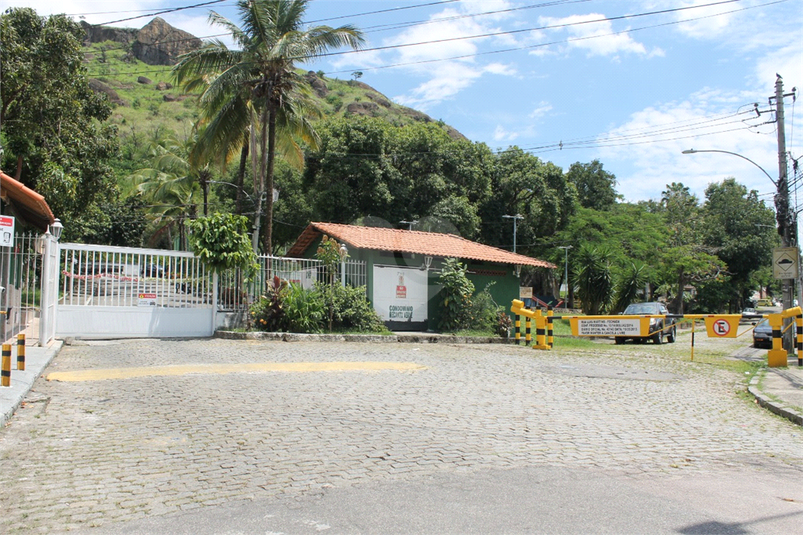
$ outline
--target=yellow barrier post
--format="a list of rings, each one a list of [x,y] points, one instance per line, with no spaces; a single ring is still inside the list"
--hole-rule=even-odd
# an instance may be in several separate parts
[[[803,313],[799,312],[795,317],[796,319],[797,341],[797,349],[798,365],[799,367],[803,366]]]
[[[515,341],[516,345],[520,345],[521,341],[521,317],[519,314],[515,314]]]
[[[17,337],[17,370],[24,371],[25,369],[25,356],[26,358],[25,349],[25,334],[20,333]]]
[[[549,304],[547,314],[547,344],[550,349],[552,349],[554,344],[553,317],[554,315],[553,307]]]
[[[4,387],[10,387],[11,371],[11,344],[2,344],[2,369],[0,372],[0,385]]]
[[[782,346],[782,338],[783,318],[781,314],[770,314],[768,319],[772,330],[772,348],[768,352],[768,367],[783,367],[787,366],[788,357],[786,351]]]
[[[531,330],[531,320],[530,316],[525,316],[525,344],[527,347],[531,346],[532,339]]]
[[[692,319],[691,321],[692,325],[691,340],[691,360],[693,363],[694,359],[694,354],[695,332],[695,328],[696,320]]]

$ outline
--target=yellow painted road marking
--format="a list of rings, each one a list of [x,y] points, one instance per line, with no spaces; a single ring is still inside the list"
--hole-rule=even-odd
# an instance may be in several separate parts
[[[251,372],[286,372],[353,371],[381,371],[385,370],[400,371],[416,371],[426,369],[426,367],[415,363],[407,362],[369,362],[311,362],[289,363],[254,363],[232,364],[198,364],[124,368],[118,368],[56,372],[50,373],[45,378],[50,381],[74,382],[161,376],[174,376],[190,374],[221,374]]]

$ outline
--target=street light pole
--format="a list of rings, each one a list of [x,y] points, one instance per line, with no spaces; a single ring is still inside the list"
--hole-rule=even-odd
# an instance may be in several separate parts
[[[778,232],[782,239],[782,246],[786,248],[793,246],[790,232],[791,228],[794,223],[790,221],[789,208],[789,197],[788,186],[785,172],[782,173],[778,181],[773,180],[767,171],[754,161],[738,153],[722,150],[708,149],[710,150],[701,150],[689,149],[681,152],[685,154],[708,153],[720,153],[732,155],[745,160],[752,164],[760,170],[770,179],[777,189],[775,196],[776,219],[778,223]],[[793,279],[782,279],[782,298],[784,310],[792,307],[793,303],[793,288],[790,282]]]
[[[516,253],[516,244],[517,224],[517,220],[524,217],[519,214],[514,215],[503,215],[502,218],[513,219],[513,252]]]
[[[564,282],[566,285],[566,297],[568,302],[569,291],[568,268],[568,250],[574,247],[569,245],[567,246],[558,246],[558,248],[563,249],[565,253],[565,263],[564,278]]]

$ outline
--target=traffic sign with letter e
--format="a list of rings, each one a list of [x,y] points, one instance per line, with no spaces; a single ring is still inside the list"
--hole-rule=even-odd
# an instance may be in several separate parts
[[[718,338],[736,338],[739,323],[740,315],[719,315],[707,317],[705,319],[707,333],[709,337]]]

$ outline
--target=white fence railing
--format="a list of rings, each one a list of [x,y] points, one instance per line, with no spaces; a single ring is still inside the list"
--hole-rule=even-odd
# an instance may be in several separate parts
[[[40,235],[31,233],[15,235],[13,246],[0,248],[0,321],[2,329],[2,342],[7,342],[17,334],[26,330],[37,318],[40,305],[40,286],[42,263],[41,247],[42,243]],[[29,338],[37,337],[39,332],[29,332]]]
[[[327,267],[319,260],[313,259],[261,256],[258,259],[259,271],[248,281],[239,270],[224,273],[219,276],[218,310],[228,312],[246,310],[250,304],[266,293],[268,284],[276,277],[311,290],[317,282],[329,282],[333,281],[355,287],[363,287],[367,285],[366,262],[349,259],[336,265],[333,272],[329,273]]]
[[[111,307],[152,305],[166,307],[197,308],[212,308],[212,277],[200,260],[191,253],[148,249],[135,249],[118,247],[65,243],[61,245],[60,263],[62,275],[59,304],[67,305]]]

